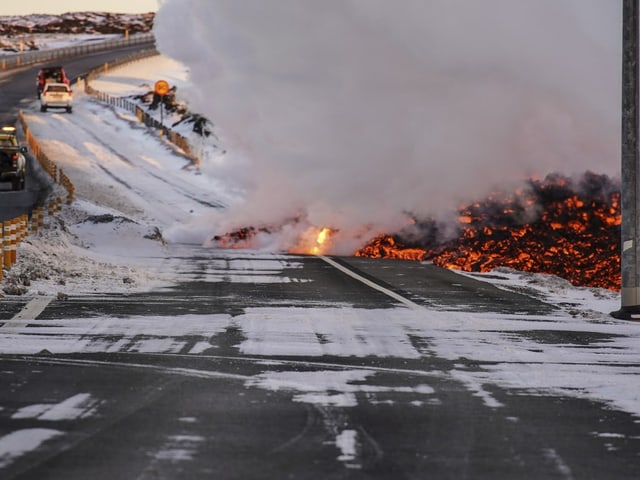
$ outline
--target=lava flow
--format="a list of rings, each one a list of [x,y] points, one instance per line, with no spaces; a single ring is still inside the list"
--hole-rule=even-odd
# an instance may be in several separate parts
[[[577,183],[561,175],[551,175],[543,180],[528,180],[529,188],[509,196],[493,196],[459,209],[458,236],[444,238],[445,226],[433,220],[418,221],[410,228],[397,234],[379,236],[356,252],[356,256],[375,258],[391,258],[413,260],[428,260],[441,267],[479,272],[487,272],[501,266],[529,272],[553,274],[566,279],[574,285],[605,288],[615,290],[620,290],[620,226],[621,222],[620,201],[620,186],[608,177],[587,172]]]
[[[332,237],[338,231],[327,227],[321,228],[305,224],[298,218],[292,218],[281,223],[258,227],[251,226],[245,227],[220,235],[214,235],[206,245],[226,249],[253,249],[274,248],[273,237],[292,239],[291,242],[285,241],[287,253],[298,254],[322,255],[328,252],[332,244]]]

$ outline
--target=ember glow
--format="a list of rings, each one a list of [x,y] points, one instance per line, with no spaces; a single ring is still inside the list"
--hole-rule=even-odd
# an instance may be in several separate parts
[[[301,236],[296,246],[290,249],[289,253],[321,255],[329,251],[331,244],[330,240],[334,231],[327,227],[320,228],[314,227],[309,227]]]
[[[542,180],[529,180],[529,188],[509,196],[496,195],[459,209],[458,235],[453,238],[443,238],[441,225],[433,220],[418,221],[415,226],[396,234],[379,236],[355,253],[356,257],[391,258],[413,260],[428,260],[441,267],[486,273],[501,265],[522,271],[553,274],[569,280],[574,285],[620,290],[620,225],[621,221],[619,184],[606,176],[587,173],[577,182],[563,176],[551,175]]]
[[[223,235],[217,235],[212,238],[211,242],[215,247],[225,249],[249,249],[257,247],[255,240],[257,235],[261,233],[271,234],[269,229],[265,227],[257,229],[253,227],[245,227]]]

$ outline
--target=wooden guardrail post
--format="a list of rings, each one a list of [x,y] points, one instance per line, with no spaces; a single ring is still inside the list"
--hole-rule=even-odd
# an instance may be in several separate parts
[[[38,208],[38,221],[37,225],[38,229],[42,229],[44,226],[44,206],[43,208],[42,206]]]
[[[37,207],[32,214],[32,232],[36,232],[41,229],[44,225],[44,211],[43,207]]]
[[[42,207],[37,207],[34,213],[35,215],[35,230],[33,231],[39,231],[43,226],[43,218],[44,214],[43,209]],[[33,224],[34,220],[32,220]]]

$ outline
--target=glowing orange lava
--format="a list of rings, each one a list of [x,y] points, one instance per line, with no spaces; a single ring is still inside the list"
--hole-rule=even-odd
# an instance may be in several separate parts
[[[433,220],[418,222],[418,236],[414,230],[411,235],[398,234],[379,236],[356,252],[356,256],[418,260],[429,260],[442,267],[470,271],[485,272],[504,266],[523,271],[553,274],[569,280],[573,285],[599,287],[614,290],[620,290],[620,229],[621,219],[619,186],[607,177],[587,172],[578,184],[567,178],[555,175],[542,180],[530,180],[530,189],[524,190],[510,197],[491,196],[485,201],[477,202],[459,209],[458,235],[451,238],[440,234],[438,224]]]

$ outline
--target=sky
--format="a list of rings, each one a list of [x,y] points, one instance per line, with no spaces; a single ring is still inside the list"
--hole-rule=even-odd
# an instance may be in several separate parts
[[[408,214],[420,217],[443,214],[503,187],[507,189],[526,178],[556,173],[571,175],[591,171],[616,177],[619,173],[620,37],[621,3],[598,0],[355,0],[240,2],[233,0],[165,0],[157,13],[154,29],[160,51],[188,66],[192,87],[181,94],[196,109],[215,121],[238,168],[232,173],[249,191],[245,205],[232,210],[220,229],[281,222],[283,218],[305,218],[309,223],[337,229],[345,252],[352,251],[358,235],[395,231],[408,223]]]
[[[8,1],[4,0],[0,5],[0,15],[18,15],[41,14],[59,14],[71,12],[82,12],[89,11],[123,13],[144,13],[157,11],[158,7],[158,0],[58,0],[54,1],[50,0],[36,0]]]

